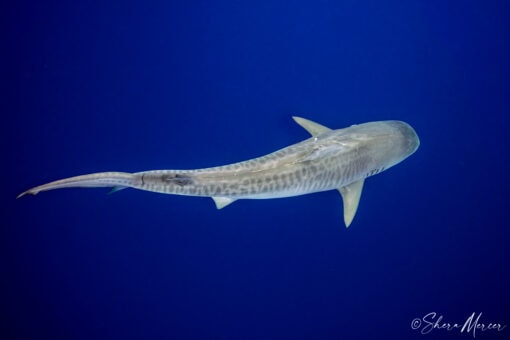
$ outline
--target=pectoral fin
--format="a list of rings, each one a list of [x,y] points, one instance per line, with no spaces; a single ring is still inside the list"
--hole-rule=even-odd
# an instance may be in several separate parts
[[[225,197],[212,197],[216,205],[217,209],[221,209],[227,206],[235,201],[236,199]]]
[[[306,130],[313,136],[329,131],[331,131],[331,129],[315,122],[299,117],[295,116],[294,116],[292,117],[294,121],[304,128]]]
[[[344,220],[346,227],[349,227],[356,213],[358,206],[362,190],[363,189],[364,179],[357,181],[352,183],[344,187],[338,189],[340,192],[343,200],[344,214]]]

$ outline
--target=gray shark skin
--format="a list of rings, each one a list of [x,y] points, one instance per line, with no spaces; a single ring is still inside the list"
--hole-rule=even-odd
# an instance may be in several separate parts
[[[364,181],[368,177],[375,175],[397,164],[415,152],[419,145],[419,139],[412,126],[400,121],[385,121],[371,122],[336,130],[332,130],[320,124],[298,117],[292,118],[311,134],[311,138],[261,157],[233,164],[209,168],[189,170],[158,170],[133,173],[117,172],[101,172],[62,179],[32,188],[20,194],[18,198],[27,194],[34,195],[42,191],[64,188],[79,187],[113,187],[113,192],[127,187],[154,192],[169,194],[213,197],[218,210],[239,199],[266,199],[288,197],[330,190],[339,190],[342,196],[344,205],[344,221],[347,227],[351,224],[357,209]]]

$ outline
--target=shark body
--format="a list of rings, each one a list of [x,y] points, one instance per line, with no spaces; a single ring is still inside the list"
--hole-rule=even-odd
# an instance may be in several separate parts
[[[342,195],[344,206],[344,221],[347,227],[351,224],[357,209],[365,179],[381,172],[400,162],[415,152],[419,145],[419,139],[412,126],[400,121],[385,121],[371,122],[336,130],[332,130],[322,125],[303,118],[293,117],[295,121],[309,132],[313,137],[267,155],[242,162],[222,166],[191,170],[158,170],[133,173],[117,172],[102,172],[66,178],[38,186],[21,193],[18,197],[28,194],[34,195],[42,191],[64,188],[79,187],[113,187],[115,191],[128,187],[155,192],[169,194],[213,197],[218,210],[239,199],[268,199],[295,196],[324,191],[338,189]]]

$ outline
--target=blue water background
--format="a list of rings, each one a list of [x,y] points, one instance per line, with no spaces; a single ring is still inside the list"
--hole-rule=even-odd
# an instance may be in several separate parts
[[[444,315],[445,321],[462,322],[473,312],[483,312],[483,321],[510,324],[508,184],[510,95],[509,4],[500,1],[197,1],[121,2],[87,1],[19,2],[1,4],[2,52],[0,145],[2,149],[1,232],[1,339],[329,339],[424,338],[411,327],[411,321],[432,311]],[[260,156],[309,137],[291,118],[297,114],[333,128],[374,120],[397,119],[410,123],[421,137],[421,148],[403,163],[366,181],[358,213],[350,229],[344,228],[341,197],[336,191],[278,200],[239,201],[218,212],[210,198],[183,197],[128,190],[106,196],[107,189],[79,189],[55,191],[15,200],[20,191],[55,179],[92,172],[195,168],[225,164]],[[509,337],[510,327],[500,332],[485,332],[476,336],[481,339]],[[433,337],[458,338],[458,333],[435,329]]]

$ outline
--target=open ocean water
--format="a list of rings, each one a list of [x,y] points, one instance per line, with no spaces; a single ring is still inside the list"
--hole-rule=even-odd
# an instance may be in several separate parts
[[[470,339],[510,339],[509,123],[510,105],[510,5],[502,1],[157,1],[153,2],[57,1],[20,1],[1,4],[1,119],[0,132],[2,163],[0,271],[1,339]],[[129,189],[107,196],[108,189],[67,189],[16,200],[18,193],[47,181],[93,172],[201,168],[255,158],[309,137],[292,119],[296,114],[336,129],[370,121],[398,119],[413,125],[422,142],[415,154],[390,170],[367,179],[356,218],[349,229],[344,228],[341,196],[335,191],[284,199],[239,201],[218,212],[211,199],[156,194]]]

